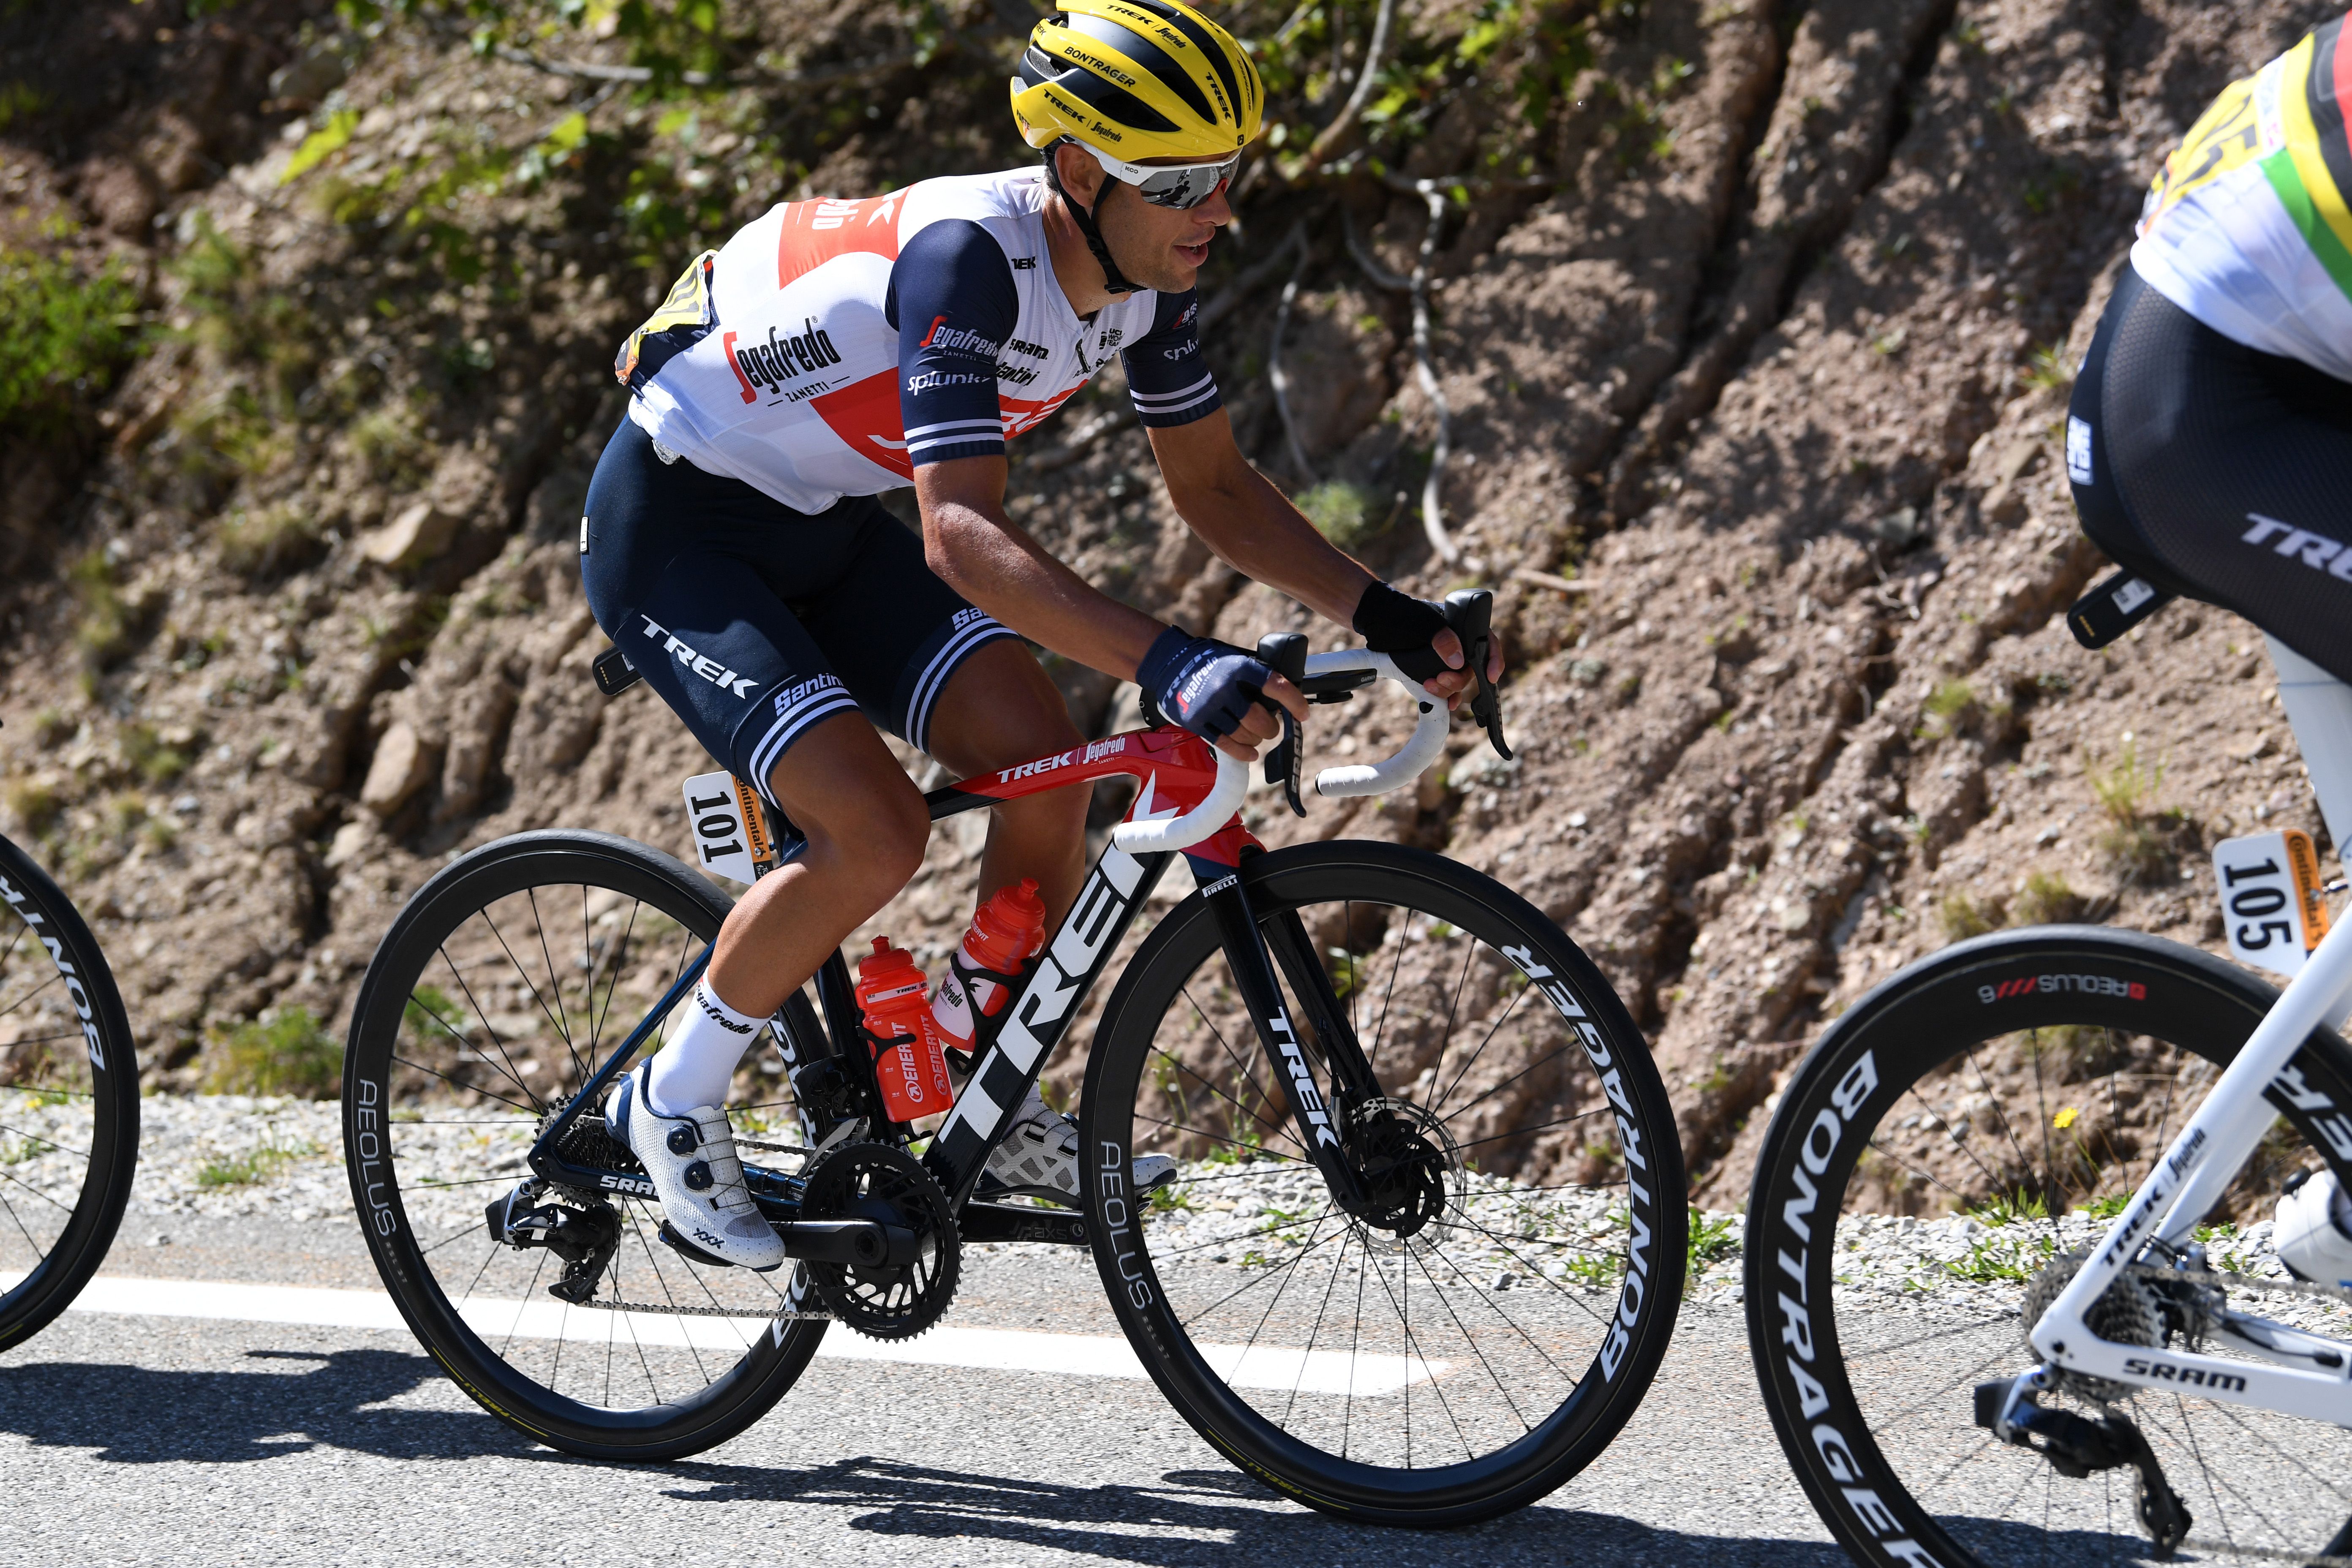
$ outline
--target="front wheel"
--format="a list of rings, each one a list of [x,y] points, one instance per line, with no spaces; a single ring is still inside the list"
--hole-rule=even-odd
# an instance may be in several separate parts
[[[1394,846],[1343,840],[1251,856],[1241,873],[1319,1093],[1363,1128],[1365,1162],[1424,1172],[1416,1197],[1366,1219],[1339,1211],[1302,1142],[1229,970],[1212,910],[1198,893],[1178,905],[1144,941],[1108,1005],[1088,1065],[1082,1113],[1082,1194],[1098,1268],[1128,1338],[1162,1391],[1198,1432],[1242,1468],[1308,1506],[1364,1521],[1437,1527],[1486,1519],[1547,1496],[1601,1452],[1639,1403],[1665,1350],[1684,1285],[1687,1207],[1673,1113],[1638,1029],[1598,971],[1540,911],[1490,879],[1443,858]],[[1352,1107],[1332,1093],[1332,1053],[1360,1050],[1380,1095]],[[1175,1161],[1174,1177],[1137,1200],[1117,1175],[1155,1153]],[[1314,1029],[1318,993],[1334,1038]]]
[[[0,837],[0,1346],[17,1344],[65,1310],[100,1265],[119,1226],[130,1192],[138,1152],[139,1075],[127,1017],[105,959],[89,930],[56,883],[9,841]]]
[[[2060,926],[1993,935],[1934,954],[1876,988],[1835,1023],[1785,1089],[1761,1153],[1746,1229],[1746,1297],[1751,1345],[1766,1402],[1783,1447],[1822,1519],[1859,1563],[1882,1565],[2131,1563],[2163,1554],[2138,1522],[2139,1471],[2128,1466],[2068,1476],[2042,1454],[2002,1443],[1978,1424],[1971,1391],[2037,1365],[2024,1334],[2086,1248],[2095,1246],[2277,996],[2270,987],[2214,957],[2147,935]],[[2352,1432],[2200,1397],[2193,1388],[2147,1389],[2068,1375],[2040,1404],[2090,1422],[2119,1417],[2137,1429],[2191,1520],[2182,1549],[2205,1563],[2339,1561],[2352,1509]],[[2296,1321],[2337,1340],[2352,1335],[2352,1314],[2331,1303],[2264,1289],[2287,1280],[2267,1239],[2277,1194],[2297,1173],[2330,1166],[2352,1184],[2352,1166],[2322,1130],[2352,1110],[2352,1050],[2323,1030],[2293,1060],[2303,1088],[2263,1142],[2201,1229],[2209,1269],[2229,1277],[2228,1308]],[[2126,1276],[2093,1310],[2104,1336],[2160,1349],[2201,1339],[2189,1289],[2154,1274]]]

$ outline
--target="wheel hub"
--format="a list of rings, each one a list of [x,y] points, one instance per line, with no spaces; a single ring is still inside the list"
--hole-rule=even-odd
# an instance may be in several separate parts
[[[1453,1189],[1461,1186],[1464,1172],[1444,1124],[1423,1109],[1400,1100],[1383,1100],[1368,1106],[1358,1120],[1356,1140],[1360,1173],[1368,1204],[1358,1218],[1402,1244],[1420,1234],[1444,1209]]]

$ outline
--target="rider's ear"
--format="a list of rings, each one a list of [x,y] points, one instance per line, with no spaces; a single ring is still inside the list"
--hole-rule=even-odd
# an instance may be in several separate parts
[[[1093,157],[1074,143],[1065,142],[1055,147],[1056,173],[1064,189],[1074,199],[1091,210],[1096,206],[1108,175]]]

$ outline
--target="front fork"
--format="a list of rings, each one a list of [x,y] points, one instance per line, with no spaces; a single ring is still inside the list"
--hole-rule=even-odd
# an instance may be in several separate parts
[[[1365,1212],[1369,1199],[1344,1136],[1347,1113],[1378,1098],[1378,1088],[1328,980],[1295,910],[1272,918],[1283,967],[1307,1016],[1306,1022],[1330,1070],[1337,1103],[1325,1098],[1309,1066],[1307,1048],[1286,1007],[1265,938],[1238,873],[1209,884],[1205,893],[1238,994],[1250,1015],[1267,1060],[1273,1064],[1304,1144],[1340,1209],[1352,1215]]]

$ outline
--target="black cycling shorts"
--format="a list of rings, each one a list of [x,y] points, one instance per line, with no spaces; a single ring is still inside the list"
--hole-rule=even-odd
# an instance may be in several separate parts
[[[927,567],[920,541],[872,497],[847,497],[823,514],[800,514],[737,479],[711,475],[684,459],[664,464],[645,430],[625,417],[602,455],[588,492],[579,549],[587,600],[598,623],[714,757],[767,797],[774,764],[816,722],[860,709],[875,723],[926,751],[939,696],[956,668],[979,647],[1014,634],[953,592]]]
[[[2105,310],[2074,390],[2067,432],[2067,466],[2084,531],[2116,563],[2170,592],[2215,604],[2243,616],[2341,679],[2352,680],[2352,386],[2301,362],[2246,348],[2198,321],[2126,268]]]

